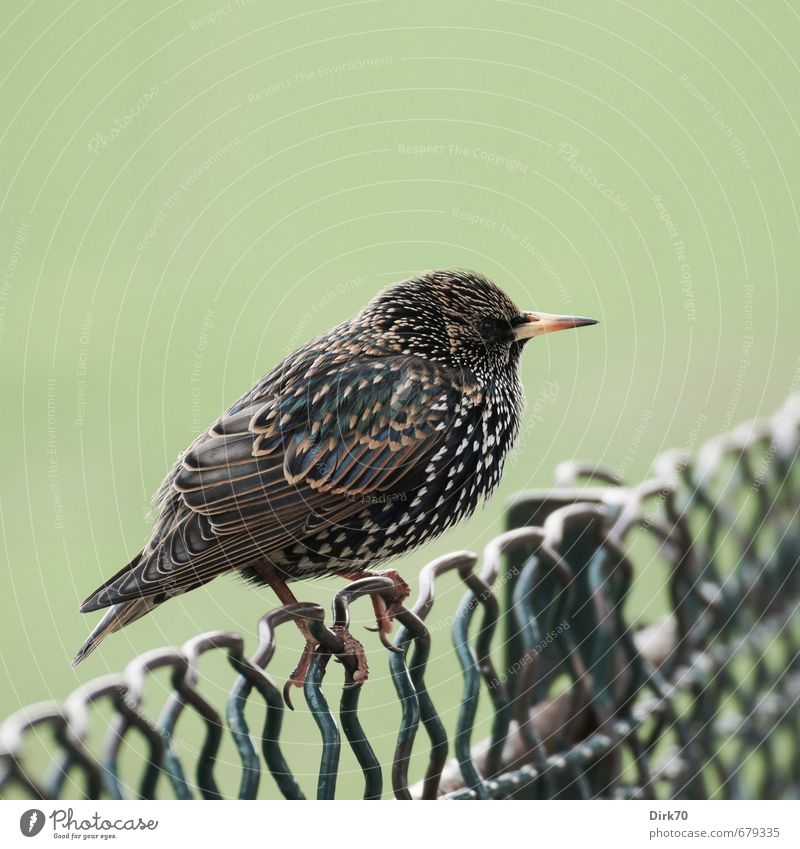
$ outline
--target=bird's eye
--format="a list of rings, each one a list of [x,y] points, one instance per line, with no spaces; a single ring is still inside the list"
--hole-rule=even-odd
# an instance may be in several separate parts
[[[508,321],[497,317],[487,316],[480,320],[478,328],[482,336],[489,341],[495,341],[501,339],[510,335],[511,329]]]

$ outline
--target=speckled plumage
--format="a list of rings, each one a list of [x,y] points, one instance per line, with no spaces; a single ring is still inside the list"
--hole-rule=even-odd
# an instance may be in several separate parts
[[[103,637],[170,598],[234,569],[254,581],[263,581],[258,564],[269,564],[287,581],[330,573],[352,574],[380,564],[427,542],[472,512],[498,485],[505,459],[517,433],[523,398],[517,370],[523,342],[515,337],[516,329],[531,320],[490,280],[470,272],[434,271],[394,285],[377,296],[356,316],[304,345],[275,367],[181,455],[156,495],[160,514],[144,550],[85,601],[83,612],[114,605],[76,658],[80,661]]]

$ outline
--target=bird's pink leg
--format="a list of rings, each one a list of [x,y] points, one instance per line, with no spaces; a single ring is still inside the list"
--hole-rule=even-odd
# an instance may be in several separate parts
[[[293,709],[293,707],[289,694],[291,687],[303,687],[317,644],[304,620],[296,618],[295,623],[306,641],[298,663],[285,684],[283,693],[288,706]],[[286,582],[271,564],[262,562],[255,565],[257,572],[271,587],[282,604],[296,604],[297,600],[294,594],[289,588]]]

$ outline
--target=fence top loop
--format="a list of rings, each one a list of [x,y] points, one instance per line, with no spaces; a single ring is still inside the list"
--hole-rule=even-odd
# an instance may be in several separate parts
[[[609,467],[591,462],[579,461],[564,461],[557,465],[554,474],[555,485],[561,487],[577,486],[579,481],[583,479],[590,483],[597,482],[608,484],[614,487],[619,487],[624,485],[623,481],[616,472]]]
[[[49,725],[55,732],[66,725],[67,720],[60,705],[53,701],[44,701],[21,709],[10,716],[0,726],[0,757],[9,757],[15,760],[20,754],[26,732],[42,725]]]
[[[250,660],[256,666],[266,670],[274,654],[275,646],[275,630],[281,625],[291,621],[305,620],[309,625],[314,622],[322,622],[324,618],[324,611],[319,605],[310,603],[296,603],[282,606],[272,610],[262,616],[259,621],[257,627],[259,639],[259,647]]]
[[[462,551],[441,556],[425,566],[420,573],[418,598],[411,610],[421,620],[425,619],[434,603],[435,595],[435,585],[437,578],[451,571],[457,571],[462,581],[466,582],[477,562],[477,555],[469,551]]]
[[[127,688],[122,676],[117,674],[109,674],[97,678],[79,687],[70,694],[65,701],[64,712],[68,719],[68,724],[70,731],[77,740],[83,741],[88,733],[90,724],[90,707],[103,698],[111,696],[117,703],[123,698]]]
[[[186,677],[190,682],[195,682],[197,678],[197,664],[200,656],[209,651],[220,649],[226,649],[229,656],[239,659],[244,657],[244,639],[240,634],[230,631],[213,631],[200,634],[186,641],[181,648],[182,653],[186,656],[188,662]]]
[[[188,658],[177,648],[164,647],[148,651],[130,661],[123,673],[126,686],[126,703],[140,705],[144,696],[146,681],[152,672],[164,668],[172,669],[176,688],[184,688],[186,684],[186,675],[189,663]]]
[[[369,595],[380,595],[388,598],[395,589],[395,583],[390,577],[372,576],[356,580],[335,594],[332,604],[333,625],[337,627],[349,629],[350,621],[350,606],[352,602],[359,598]]]

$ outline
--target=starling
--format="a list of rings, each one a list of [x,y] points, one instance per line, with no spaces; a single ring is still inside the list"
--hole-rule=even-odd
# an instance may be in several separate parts
[[[282,604],[296,600],[287,584],[310,576],[337,575],[352,579],[431,540],[468,515],[498,486],[506,456],[518,432],[523,399],[518,370],[522,348],[533,336],[597,323],[593,319],[521,311],[492,281],[472,271],[430,271],[387,288],[354,317],[309,342],[278,364],[181,454],[155,496],[159,515],[144,549],[84,601],[81,613],[110,608],[75,657],[74,666],[87,656],[105,636],[142,617],[172,597],[204,585],[222,573],[237,572],[254,583],[271,585]],[[391,629],[391,609],[375,600],[379,631]],[[410,591],[398,574],[386,573],[395,579],[397,603]],[[290,680],[301,685],[305,669],[302,662]],[[314,647],[306,630],[306,664]]]

